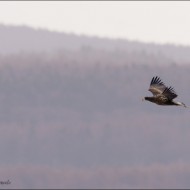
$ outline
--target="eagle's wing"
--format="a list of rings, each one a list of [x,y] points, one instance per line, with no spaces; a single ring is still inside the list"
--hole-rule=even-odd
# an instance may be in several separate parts
[[[156,76],[157,77],[153,77],[150,84],[149,91],[152,92],[154,96],[160,94],[162,94],[167,87],[165,85],[161,80],[160,78]]]
[[[177,97],[177,95],[172,87],[166,87],[162,94],[168,98],[170,100],[171,100]]]

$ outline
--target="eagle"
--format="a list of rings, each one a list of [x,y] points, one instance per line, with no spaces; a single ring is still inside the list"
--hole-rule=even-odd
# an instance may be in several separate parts
[[[184,103],[172,100],[178,96],[175,91],[173,87],[169,86],[168,88],[157,75],[156,77],[155,77],[153,77],[150,84],[149,91],[152,92],[153,96],[151,97],[144,97],[143,100],[146,100],[155,103],[159,105],[170,105],[183,106],[187,108],[187,107]]]

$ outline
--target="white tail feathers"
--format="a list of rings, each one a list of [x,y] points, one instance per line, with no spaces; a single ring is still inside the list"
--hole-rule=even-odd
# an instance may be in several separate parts
[[[186,108],[190,108],[188,107],[182,102],[175,102],[177,105],[182,106]]]

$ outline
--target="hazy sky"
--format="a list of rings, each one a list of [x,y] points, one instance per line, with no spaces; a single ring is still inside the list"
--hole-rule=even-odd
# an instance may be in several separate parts
[[[186,44],[190,45],[190,2],[186,1],[166,1],[133,1],[78,1],[47,1],[43,2],[35,1],[29,1],[25,2],[21,1],[0,1],[0,23],[9,24],[14,24],[18,25],[22,24],[37,27],[41,27],[59,31],[72,32],[79,34],[84,34],[101,36],[106,37],[127,38],[133,40],[139,40],[149,42],[154,42],[165,43],[170,42],[180,44]]]

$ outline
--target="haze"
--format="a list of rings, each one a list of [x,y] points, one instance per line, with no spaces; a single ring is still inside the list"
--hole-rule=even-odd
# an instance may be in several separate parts
[[[0,2],[0,154],[0,188],[25,189],[70,189],[95,189],[99,188],[116,189],[157,189],[166,188],[179,189],[190,188],[190,153],[189,149],[190,141],[190,109],[174,106],[161,106],[145,101],[141,101],[144,96],[152,96],[148,90],[150,82],[153,76],[159,76],[167,86],[172,86],[178,95],[176,99],[190,106],[190,75],[189,16],[189,2],[93,2],[56,1],[36,2],[20,2]]]

